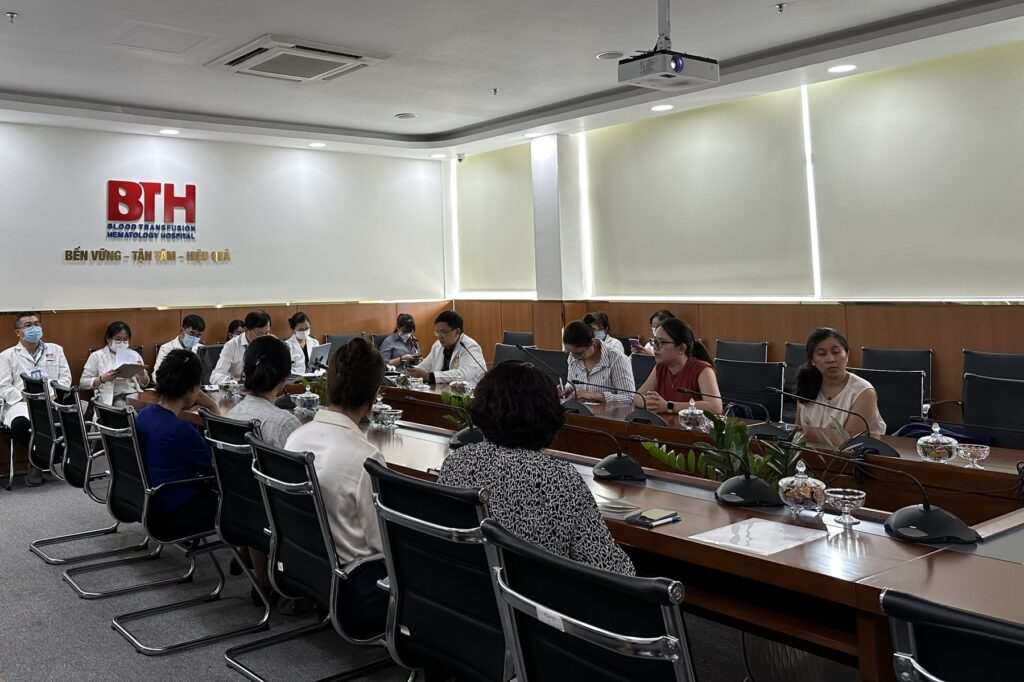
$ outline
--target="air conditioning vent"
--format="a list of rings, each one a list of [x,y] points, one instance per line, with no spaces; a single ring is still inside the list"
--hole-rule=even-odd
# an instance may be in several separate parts
[[[211,69],[279,79],[299,83],[320,83],[327,82],[387,59],[390,55],[342,47],[269,34],[205,65]]]

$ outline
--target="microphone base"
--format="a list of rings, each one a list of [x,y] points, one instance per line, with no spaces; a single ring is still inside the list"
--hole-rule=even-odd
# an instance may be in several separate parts
[[[593,412],[584,404],[580,401],[576,400],[569,400],[563,403],[563,407],[566,413],[573,413],[585,416],[593,416]]]
[[[644,423],[659,426],[668,426],[667,422],[660,416],[647,410],[636,410],[625,417],[625,422],[631,422]]]
[[[848,450],[853,446],[859,454],[875,454],[880,456],[900,458],[899,453],[889,445],[878,439],[865,434],[861,434],[846,441],[840,447],[841,450]]]
[[[977,532],[956,516],[940,508],[933,506],[929,509],[920,504],[904,507],[892,513],[884,522],[884,530],[892,537],[909,542],[922,543],[939,543],[974,544],[982,540]]]
[[[595,479],[618,481],[645,481],[647,477],[640,464],[632,457],[626,454],[613,454],[603,459],[593,467],[593,475]]]
[[[478,429],[474,427],[466,427],[453,435],[449,441],[449,447],[453,450],[468,444],[480,442],[484,440],[483,433]]]
[[[716,501],[727,506],[754,507],[780,507],[785,506],[777,491],[762,479],[755,477],[747,477],[742,474],[723,481],[715,493]]]
[[[790,432],[784,428],[768,422],[754,424],[748,428],[748,433],[750,437],[765,440],[784,440],[789,438]]]

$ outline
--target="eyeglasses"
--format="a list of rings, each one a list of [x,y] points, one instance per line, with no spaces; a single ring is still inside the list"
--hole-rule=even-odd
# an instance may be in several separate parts
[[[442,330],[435,329],[433,334],[437,337],[444,337],[454,332],[456,330],[452,329]]]
[[[666,345],[677,345],[674,341],[656,338],[653,338],[650,343],[654,349],[660,349]]]
[[[20,330],[24,330],[30,328],[34,326],[41,326],[41,322],[30,322],[24,323],[16,328]]]

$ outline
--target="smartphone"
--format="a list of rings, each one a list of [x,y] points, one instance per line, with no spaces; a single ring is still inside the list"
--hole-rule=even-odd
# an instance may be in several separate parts
[[[638,338],[629,338],[629,342],[632,348],[637,349],[641,349],[643,347]]]
[[[681,520],[678,512],[672,510],[655,508],[640,511],[626,518],[627,522],[649,528],[652,528]]]

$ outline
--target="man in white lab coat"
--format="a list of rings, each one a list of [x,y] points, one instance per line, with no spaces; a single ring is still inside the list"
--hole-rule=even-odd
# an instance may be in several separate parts
[[[31,427],[28,415],[28,408],[22,395],[25,386],[20,374],[26,374],[44,380],[49,388],[49,382],[55,380],[64,385],[72,386],[72,375],[62,347],[56,344],[42,341],[43,333],[40,315],[35,310],[15,314],[14,329],[19,342],[0,354],[0,397],[3,423],[10,428],[15,442],[27,448],[31,438]],[[30,486],[38,486],[43,482],[42,471],[32,465],[30,461],[26,484]]]
[[[486,365],[480,345],[463,331],[464,320],[456,311],[448,310],[438,315],[434,322],[434,334],[437,339],[428,354],[419,365],[405,369],[408,375],[425,379],[430,383],[450,383],[458,381],[478,382],[486,371]]]
[[[254,338],[271,334],[271,317],[266,311],[256,310],[248,313],[244,320],[245,332],[231,339],[224,345],[217,363],[211,374],[210,384],[218,384],[231,380],[241,380],[244,354],[250,343]]]

